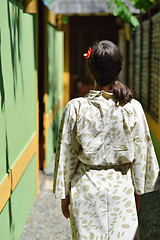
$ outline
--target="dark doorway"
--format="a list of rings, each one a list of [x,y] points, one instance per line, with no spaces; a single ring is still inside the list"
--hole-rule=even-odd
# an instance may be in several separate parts
[[[82,55],[87,52],[89,47],[96,41],[105,40],[109,40],[117,44],[118,38],[118,27],[116,23],[116,18],[113,16],[71,16],[69,21],[70,27],[70,77],[71,75],[70,82],[70,95],[71,99],[76,97],[83,96],[88,93],[89,89],[93,89],[93,83],[89,81],[85,73],[85,59]]]

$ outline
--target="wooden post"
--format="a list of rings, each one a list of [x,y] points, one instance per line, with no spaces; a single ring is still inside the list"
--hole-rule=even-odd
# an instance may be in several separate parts
[[[44,89],[44,15],[43,6],[44,8],[42,1],[39,1],[38,4],[38,88],[39,106],[39,157],[40,157],[39,161],[40,169],[43,169],[43,161],[45,154],[44,144],[43,127],[43,113],[45,109],[44,102],[43,103]]]

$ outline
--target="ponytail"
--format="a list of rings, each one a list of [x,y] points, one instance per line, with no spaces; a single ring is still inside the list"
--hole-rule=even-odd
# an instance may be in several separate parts
[[[116,102],[117,105],[123,106],[132,100],[133,96],[133,95],[130,89],[129,88],[118,81],[116,81],[113,85],[112,89]]]

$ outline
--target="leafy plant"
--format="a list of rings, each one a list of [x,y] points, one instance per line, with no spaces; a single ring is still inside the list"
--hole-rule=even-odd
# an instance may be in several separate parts
[[[107,5],[109,6],[109,10],[113,13],[114,16],[119,16],[127,22],[130,22],[133,28],[137,28],[135,27],[139,26],[139,22],[137,18],[131,14],[131,13],[127,5],[121,0],[107,0]]]
[[[152,5],[158,2],[158,0],[131,0],[133,3],[135,8],[142,10],[140,11],[145,11],[149,9]]]
[[[139,27],[139,22],[137,18],[131,14],[131,13],[127,5],[121,0],[106,0],[107,4],[108,5],[110,10],[113,14],[115,16],[119,16],[127,22],[129,22],[134,30],[138,25]],[[146,11],[147,10],[154,4],[159,1],[157,0],[131,0],[131,2],[133,2],[134,7],[138,9],[142,12]]]

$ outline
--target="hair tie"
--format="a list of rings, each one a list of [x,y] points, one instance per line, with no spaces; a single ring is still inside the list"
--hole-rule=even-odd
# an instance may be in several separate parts
[[[91,47],[89,47],[88,53],[85,53],[84,56],[86,60],[87,63],[89,58],[90,57],[92,49],[91,51]]]

